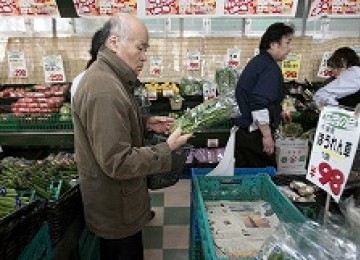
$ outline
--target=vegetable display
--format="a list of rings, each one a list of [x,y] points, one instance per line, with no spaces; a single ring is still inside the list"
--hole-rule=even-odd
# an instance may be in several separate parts
[[[220,121],[229,120],[229,116],[231,115],[233,106],[235,102],[233,97],[224,96],[217,98],[208,100],[197,106],[187,111],[177,120],[172,128],[172,132],[177,128],[181,128],[183,133],[191,133],[197,130],[201,130],[209,128],[214,125],[219,123]]]

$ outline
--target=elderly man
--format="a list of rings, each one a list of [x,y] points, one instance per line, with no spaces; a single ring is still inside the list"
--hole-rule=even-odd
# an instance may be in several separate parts
[[[75,145],[82,197],[83,201],[85,218],[88,228],[100,237],[100,253],[101,259],[143,259],[142,229],[149,219],[150,215],[150,200],[146,180],[146,176],[157,173],[171,171],[171,152],[185,144],[191,135],[182,135],[180,129],[171,134],[165,142],[148,147],[144,147],[143,141],[147,131],[166,132],[174,121],[166,117],[144,117],[141,113],[134,97],[134,89],[139,83],[137,77],[143,68],[146,59],[149,37],[147,29],[143,23],[135,17],[127,14],[122,14],[110,19],[110,33],[104,44],[100,49],[97,59],[87,71],[80,82],[74,98],[73,111],[74,123]]]

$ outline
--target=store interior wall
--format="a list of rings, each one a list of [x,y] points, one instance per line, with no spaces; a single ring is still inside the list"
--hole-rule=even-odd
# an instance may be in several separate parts
[[[148,60],[140,76],[140,80],[147,82],[154,80],[161,82],[171,81],[176,83],[182,77],[190,76],[212,80],[214,77],[216,68],[222,67],[224,63],[228,48],[241,48],[241,65],[244,66],[249,59],[254,55],[255,50],[258,46],[260,37],[185,37],[181,38],[169,37],[155,37],[150,40],[150,47],[148,51]],[[42,64],[42,57],[45,55],[62,55],[67,82],[71,82],[75,76],[83,70],[89,57],[88,52],[91,36],[73,36],[71,37],[9,37],[1,42],[4,53],[0,61],[1,77],[0,79],[2,84],[40,84],[44,82],[44,76]],[[302,54],[302,59],[298,81],[303,81],[306,79],[310,81],[318,81],[322,79],[317,78],[317,73],[324,51],[334,51],[337,47],[360,45],[360,38],[340,37],[340,38],[325,40],[317,40],[310,37],[295,37],[292,47],[292,52]],[[20,50],[24,51],[29,72],[29,77],[25,79],[16,79],[8,77],[8,66],[6,54],[8,50]],[[201,62],[201,69],[197,71],[189,71],[186,66],[187,62],[187,50],[198,50],[202,53]],[[150,74],[150,60],[152,56],[162,57],[162,74],[154,76]]]

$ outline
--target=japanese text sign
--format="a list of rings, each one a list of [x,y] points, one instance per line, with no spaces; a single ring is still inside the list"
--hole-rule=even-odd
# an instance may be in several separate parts
[[[360,17],[360,0],[313,0],[310,8],[308,17],[310,18],[315,17],[319,17],[323,16],[340,18],[349,18]]]
[[[73,0],[76,9],[79,16],[107,16],[114,15],[118,13],[124,13],[137,14],[137,10],[138,2],[137,0]]]
[[[26,78],[28,77],[28,73],[24,52],[20,51],[8,51],[8,59],[9,73],[9,77],[12,78]]]
[[[37,16],[58,16],[59,14],[57,6],[55,0],[0,0],[0,15],[16,15]]]
[[[226,62],[227,66],[234,68],[236,68],[240,66],[240,60],[241,50],[237,48],[230,48],[228,49],[227,50],[227,57]]]
[[[163,67],[163,62],[162,57],[158,56],[154,56],[150,57],[150,75],[161,75]]]
[[[187,53],[187,70],[200,70],[200,65],[201,59],[200,61],[201,54],[199,50],[188,50]]]
[[[298,2],[297,0],[279,0],[275,1],[271,0],[260,0],[262,1],[254,0],[224,0],[224,15],[232,15],[255,16],[295,16],[295,14]]]
[[[286,58],[286,59],[282,61],[282,71],[284,78],[285,79],[290,80],[294,80],[298,79],[300,69],[301,59],[301,54],[289,54]]]
[[[45,80],[45,82],[49,83],[64,82],[66,81],[65,76],[62,58],[61,55],[51,55],[47,56],[43,56],[43,65]]]
[[[319,70],[317,76],[321,78],[329,78],[332,74],[331,70],[330,69],[327,65],[327,62],[330,57],[332,54],[332,52],[325,52],[323,55],[323,57],[319,67]]]
[[[332,196],[337,203],[340,198],[348,178],[353,162],[354,157],[358,146],[360,131],[360,122],[359,117],[355,115],[353,111],[348,111],[344,109],[336,107],[325,107],[321,112],[315,136],[307,173],[307,179],[315,184],[324,190]]]

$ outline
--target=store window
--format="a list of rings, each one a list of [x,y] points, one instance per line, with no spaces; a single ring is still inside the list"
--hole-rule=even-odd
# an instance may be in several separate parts
[[[85,35],[92,35],[96,30],[100,29],[103,25],[109,18],[110,17],[90,17],[88,18],[78,18],[74,19],[75,23],[75,30],[76,34]]]
[[[244,18],[212,18],[211,21],[211,34],[216,35],[234,36],[241,35],[244,21]]]
[[[23,17],[1,17],[0,29],[0,33],[7,33],[5,34],[12,33],[17,33],[17,34],[26,32],[25,22],[25,18]]]

